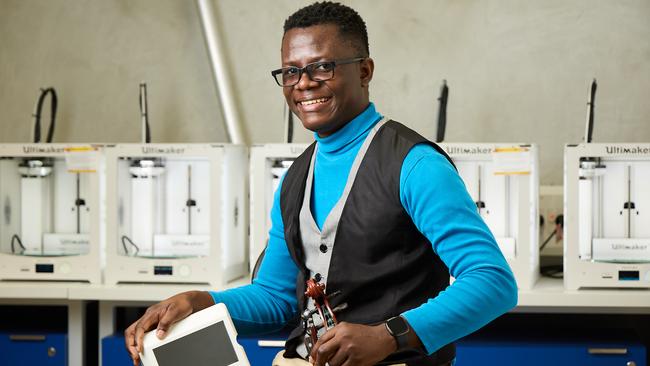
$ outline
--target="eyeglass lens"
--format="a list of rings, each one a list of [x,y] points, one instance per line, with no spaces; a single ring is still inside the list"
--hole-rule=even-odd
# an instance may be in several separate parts
[[[277,76],[282,77],[278,81],[284,86],[289,86],[297,84],[299,81],[303,71],[307,73],[311,80],[316,81],[325,81],[333,78],[334,66],[333,62],[320,62],[311,64],[305,66],[303,70],[296,67],[291,67],[283,68],[281,74]]]

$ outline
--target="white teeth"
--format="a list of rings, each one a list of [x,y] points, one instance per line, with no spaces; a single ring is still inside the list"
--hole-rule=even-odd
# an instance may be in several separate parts
[[[322,103],[326,102],[329,98],[321,98],[317,99],[307,100],[299,102],[299,104],[304,105],[310,105],[318,103]]]

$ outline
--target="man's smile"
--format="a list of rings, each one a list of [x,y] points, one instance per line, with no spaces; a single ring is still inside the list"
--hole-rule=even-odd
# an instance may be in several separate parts
[[[300,100],[296,102],[297,107],[299,111],[304,113],[313,112],[317,112],[323,109],[330,104],[332,97],[319,97],[315,98],[309,98]]]
[[[328,97],[323,97],[325,98],[305,99],[307,100],[298,101],[297,104],[305,106],[306,105],[310,105],[320,103],[324,103],[328,101],[329,101],[330,98]]]

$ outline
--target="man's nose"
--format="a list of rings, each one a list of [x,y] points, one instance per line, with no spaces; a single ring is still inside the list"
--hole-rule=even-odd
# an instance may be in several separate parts
[[[305,70],[301,75],[299,80],[296,86],[297,89],[304,90],[316,87],[319,85],[319,81],[313,81],[309,75]]]

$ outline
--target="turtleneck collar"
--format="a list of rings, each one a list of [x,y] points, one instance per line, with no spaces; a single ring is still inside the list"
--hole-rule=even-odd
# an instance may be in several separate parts
[[[382,117],[376,110],[372,101],[365,110],[345,125],[339,130],[332,134],[326,137],[319,137],[318,133],[314,133],[315,139],[318,143],[318,149],[319,153],[328,153],[341,152],[356,145],[354,142],[364,138],[368,132]]]

